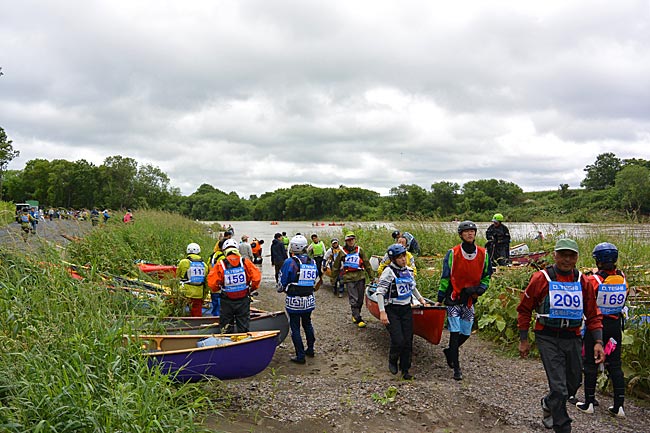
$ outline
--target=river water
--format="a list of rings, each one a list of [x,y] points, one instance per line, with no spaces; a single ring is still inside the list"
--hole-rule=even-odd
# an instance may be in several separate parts
[[[308,239],[313,232],[328,238],[342,235],[343,230],[352,230],[356,227],[374,227],[392,230],[403,227],[398,223],[377,221],[371,222],[345,222],[343,226],[330,226],[331,222],[289,221],[279,221],[276,226],[267,221],[219,221],[223,226],[232,225],[235,231],[235,239],[239,240],[242,234],[247,234],[251,239],[256,238],[265,240],[264,248],[267,253],[270,249],[270,245],[276,232],[286,232],[290,238],[297,233],[305,235]],[[574,238],[582,238],[602,234],[626,235],[644,239],[650,239],[650,224],[582,224],[560,223],[523,223],[514,222],[506,224],[510,231],[514,243],[523,242],[534,238],[539,230],[546,236],[552,234],[559,236]],[[451,232],[456,232],[458,222],[420,222],[415,225],[447,230]],[[477,223],[479,234],[483,235],[490,224],[489,222]]]

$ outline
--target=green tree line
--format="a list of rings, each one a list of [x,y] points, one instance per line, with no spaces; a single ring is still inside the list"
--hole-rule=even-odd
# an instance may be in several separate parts
[[[117,155],[106,158],[102,164],[97,166],[82,159],[77,161],[36,159],[28,161],[23,170],[5,171],[7,163],[18,154],[0,127],[0,179],[0,191],[6,200],[21,202],[27,199],[37,200],[45,206],[72,208],[151,208],[178,212],[193,219],[208,220],[304,220],[311,221],[430,219],[446,220],[459,219],[489,220],[494,212],[503,213],[509,221],[541,221],[588,222],[646,220],[650,214],[650,162],[642,159],[619,159],[612,152],[599,155],[594,163],[586,166],[582,189],[571,189],[563,183],[555,191],[525,192],[515,183],[496,179],[470,180],[462,185],[447,181],[433,182],[428,189],[415,184],[392,187],[388,196],[380,196],[377,192],[361,188],[344,186],[323,188],[302,184],[244,198],[234,192],[225,192],[210,184],[203,184],[190,196],[182,196],[179,189],[171,186],[169,177],[157,167],[139,164],[134,159]]]

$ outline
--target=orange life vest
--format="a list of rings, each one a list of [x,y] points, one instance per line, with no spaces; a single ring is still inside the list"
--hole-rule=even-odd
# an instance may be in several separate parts
[[[483,275],[486,253],[486,249],[480,246],[476,246],[477,249],[476,256],[471,260],[466,259],[463,255],[460,244],[452,248],[453,257],[450,276],[450,280],[453,290],[451,297],[454,300],[458,299],[463,288],[479,286]],[[468,307],[471,307],[473,301],[470,297],[468,301]]]

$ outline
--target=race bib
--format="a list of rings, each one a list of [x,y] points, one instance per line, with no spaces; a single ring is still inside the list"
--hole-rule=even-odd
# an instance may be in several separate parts
[[[311,287],[315,285],[316,277],[317,279],[318,273],[317,266],[312,263],[301,263],[300,268],[299,275],[299,279],[297,285],[305,287]]]
[[[235,268],[225,269],[224,274],[224,286],[223,290],[226,292],[235,292],[240,291],[246,289],[246,278],[245,271],[243,267],[240,266]]]
[[[581,320],[583,316],[583,302],[582,287],[579,282],[565,282],[549,281],[549,302],[550,306],[549,317],[555,319],[576,319]]]
[[[203,262],[190,262],[190,267],[188,271],[189,277],[189,282],[192,284],[202,284],[205,280],[205,267]]]
[[[412,292],[413,283],[413,279],[409,277],[403,278],[405,277],[396,277],[395,282],[397,293],[397,298],[401,300],[405,299],[411,296]]]
[[[352,254],[347,254],[344,260],[344,267],[346,268],[355,269],[359,269],[360,267],[360,257],[359,253],[350,253]]]
[[[626,284],[600,284],[598,288],[597,304],[603,314],[608,315],[618,314],[621,312],[626,300],[626,295],[627,289]]]

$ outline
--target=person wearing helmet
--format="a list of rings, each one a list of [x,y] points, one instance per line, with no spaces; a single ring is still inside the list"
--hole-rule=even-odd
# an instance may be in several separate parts
[[[385,325],[389,332],[391,341],[388,360],[389,371],[394,374],[401,370],[404,379],[409,380],[414,378],[409,372],[411,365],[413,330],[413,318],[411,308],[412,299],[418,299],[421,304],[426,305],[428,304],[418,291],[413,270],[408,264],[406,246],[396,242],[388,248],[386,254],[391,262],[383,271],[379,279],[376,290],[381,323]]]
[[[378,267],[377,271],[377,275],[381,275],[386,267],[390,265],[391,261],[390,256],[386,253]],[[414,276],[417,276],[417,270],[414,257],[408,250],[406,252],[407,264],[413,271]],[[396,239],[396,243],[407,247],[407,240],[404,236],[400,236]]]
[[[315,354],[314,350],[315,336],[311,318],[311,314],[315,307],[315,299],[314,295],[316,280],[318,276],[317,267],[314,260],[307,255],[307,239],[301,235],[296,235],[290,241],[289,245],[291,257],[284,260],[280,273],[280,278],[277,291],[286,293],[285,305],[289,320],[292,340],[295,350],[295,357],[290,358],[291,363],[306,364],[305,356],[313,357]],[[300,330],[301,326],[304,330],[306,339],[307,347],[304,346]]]
[[[411,253],[418,256],[421,252],[418,242],[412,234],[408,232],[404,232],[402,233],[398,230],[394,230],[392,233],[392,238],[396,241],[401,237],[406,238],[407,242],[407,250]]]
[[[336,259],[343,251],[337,238],[332,238],[330,242],[331,243],[331,247],[327,249],[323,258],[324,263],[323,266],[323,273],[330,272],[330,282],[332,286],[334,294],[341,298],[343,297],[344,287],[342,282],[340,273],[335,274],[332,270],[333,264]]]
[[[534,327],[535,339],[546,374],[550,392],[540,400],[543,415],[542,422],[544,426],[557,432],[570,432],[572,421],[567,412],[566,403],[569,396],[573,396],[579,387],[582,376],[581,367],[581,328],[585,317],[586,332],[592,335],[594,343],[590,351],[597,364],[604,361],[602,323],[602,315],[597,306],[594,292],[591,288],[588,279],[576,269],[579,251],[578,244],[572,239],[563,238],[556,242],[553,256],[555,263],[533,274],[517,308],[518,315],[517,322],[520,333],[519,353],[522,358],[526,358],[529,353],[528,331],[533,313],[537,316]]]
[[[496,212],[492,219],[492,223],[486,231],[486,236],[487,242],[485,246],[491,259],[493,266],[506,266],[509,264],[511,235],[508,228],[503,224],[504,218],[502,214]]]
[[[616,246],[607,242],[596,244],[592,254],[598,269],[596,273],[588,277],[589,286],[596,296],[597,304],[602,314],[603,335],[602,339],[605,344],[605,366],[612,382],[614,394],[613,396],[614,404],[607,409],[612,416],[624,418],[625,414],[623,407],[625,395],[625,383],[624,376],[621,366],[623,311],[629,290],[625,275],[617,268],[618,250]],[[596,383],[598,370],[594,357],[594,339],[591,333],[584,333],[584,385],[585,401],[577,403],[576,407],[584,413],[594,413]]]
[[[221,307],[220,316],[220,323],[222,332],[244,333],[249,331],[250,317],[250,294],[258,289],[261,279],[261,271],[249,260],[241,257],[238,248],[238,242],[232,238],[223,242],[222,248],[225,258],[216,262],[209,272],[207,280],[208,286],[213,293],[219,294]]]
[[[343,253],[338,256],[334,262],[332,269],[333,274],[343,273],[342,279],[344,286],[348,293],[348,297],[352,315],[352,321],[360,328],[366,328],[366,323],[362,320],[361,311],[365,294],[366,276],[370,282],[374,277],[372,268],[363,249],[356,244],[356,235],[352,232],[348,232],[345,237],[345,245],[343,248]]]
[[[282,267],[284,263],[287,258],[287,252],[283,240],[283,235],[280,233],[275,233],[274,238],[271,245],[271,263],[275,269],[275,277],[276,285],[279,281],[279,274]]]
[[[449,367],[454,369],[453,379],[459,380],[463,378],[459,360],[459,349],[470,336],[474,318],[474,304],[480,295],[486,291],[489,285],[491,272],[488,255],[485,249],[475,244],[477,225],[471,221],[463,221],[459,225],[457,230],[462,242],[450,249],[443,260],[443,265],[438,295],[438,304],[443,303],[447,306],[448,326],[450,335],[449,340],[449,346],[443,350]]]
[[[187,256],[179,262],[176,272],[176,277],[180,279],[181,286],[180,291],[189,301],[190,305],[190,315],[193,317],[201,317],[203,300],[207,295],[206,277],[208,269],[200,255],[201,249],[197,243],[189,243],[186,248],[186,252]]]
[[[324,255],[326,250],[325,245],[323,241],[319,239],[318,235],[314,233],[311,236],[311,242],[307,248],[307,253],[313,258],[316,263],[319,274],[320,277],[322,273],[322,267],[324,259]]]
[[[211,270],[215,265],[218,261],[225,259],[225,255],[222,250],[224,242],[228,239],[222,238],[217,241],[213,249],[213,253],[209,256],[208,263],[209,270]],[[221,298],[219,293],[215,293],[210,290],[211,302],[212,306],[211,313],[214,316],[220,316],[220,310]]]

